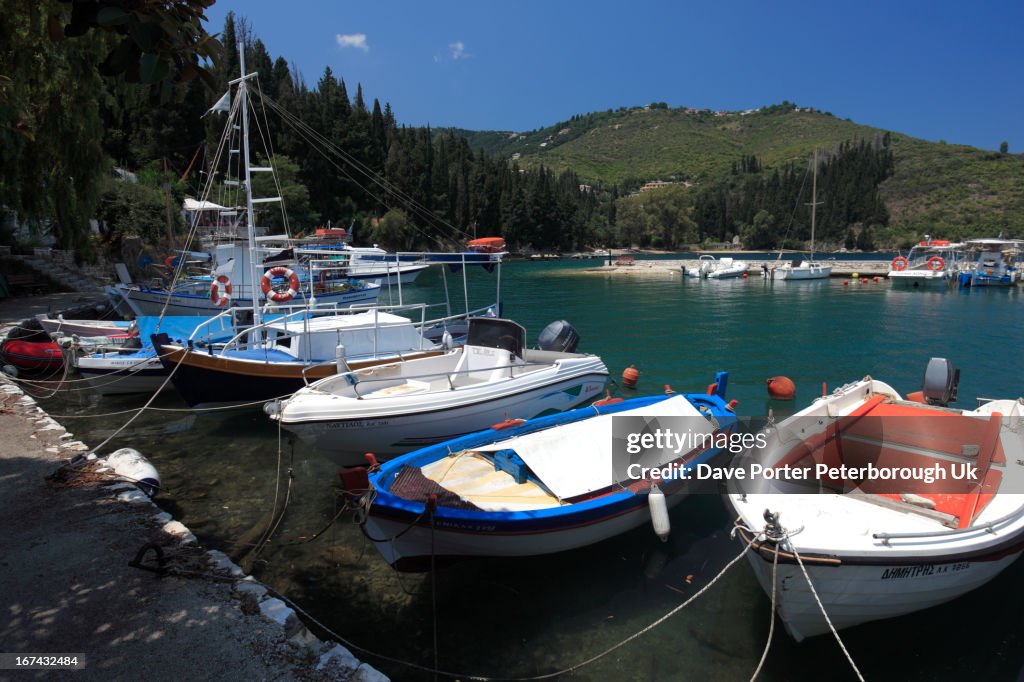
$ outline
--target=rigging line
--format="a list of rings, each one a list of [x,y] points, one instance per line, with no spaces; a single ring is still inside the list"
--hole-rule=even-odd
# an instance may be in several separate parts
[[[96,447],[92,448],[89,452],[95,455],[103,447],[132,423],[146,410],[170,381],[177,370],[180,366],[182,361],[189,351],[187,349],[173,369],[168,375],[158,390],[154,392],[145,405],[138,409],[135,414]]]
[[[781,260],[783,248],[791,229],[795,218],[795,214],[800,205],[800,201],[806,182],[807,177],[809,173],[809,169],[805,171],[799,191],[785,232],[782,243],[779,249],[779,254],[777,260]]]
[[[325,160],[351,181],[359,187],[371,197],[381,204],[388,205],[388,202],[368,188],[358,182],[347,170],[325,155],[321,152]],[[445,241],[438,237],[430,234],[426,232],[413,222],[411,224],[416,231],[427,239],[434,242],[443,247],[448,245]],[[296,128],[292,128],[302,139],[316,149],[317,140],[311,139],[306,131]],[[414,207],[410,207],[413,214],[425,219],[429,223],[433,224],[433,219],[431,215],[425,214]]]
[[[321,134],[266,96],[268,106],[276,112],[298,132],[300,127],[309,135],[313,137],[313,141],[306,139],[307,142],[317,142],[339,157],[372,182],[402,202],[416,214],[436,227],[440,224],[465,237],[469,237],[469,234],[444,220],[393,184],[382,178],[378,174],[337,146]],[[382,203],[386,203],[353,177],[344,169],[338,167],[341,172],[363,190]],[[323,149],[316,150],[326,158]]]
[[[768,635],[762,655],[757,667],[751,677],[749,682],[754,682],[761,672],[769,652],[773,637],[775,622],[775,615],[777,592],[777,571],[779,551],[778,543],[776,544],[774,553],[771,577],[772,587],[770,612],[770,623]]]
[[[267,155],[267,162],[273,169],[274,161],[274,155],[269,130],[269,125],[266,120],[265,109],[263,113],[263,126],[260,120],[259,111],[256,107],[255,98],[249,98],[249,107],[253,114],[252,118],[264,151]],[[286,237],[291,238],[291,234],[287,212],[280,182],[276,171],[272,171],[271,174],[277,194],[281,199],[279,206],[282,216]],[[256,88],[252,93],[259,95],[260,90],[257,76]],[[262,99],[260,99],[261,104],[262,108]]]

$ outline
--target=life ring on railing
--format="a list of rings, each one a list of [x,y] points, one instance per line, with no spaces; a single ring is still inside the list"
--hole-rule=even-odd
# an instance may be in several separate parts
[[[220,275],[212,281],[210,289],[210,300],[217,306],[221,307],[225,306],[230,302],[233,289],[229,278],[225,275]]]
[[[892,260],[892,269],[896,271],[901,271],[907,268],[909,263],[906,257],[898,256]]]
[[[933,271],[939,271],[943,269],[945,264],[943,258],[939,256],[933,256],[927,260],[927,264],[928,268]]]
[[[289,268],[284,266],[276,266],[266,271],[261,280],[261,288],[263,292],[269,300],[279,303],[287,302],[294,298],[299,292],[299,279],[296,273]],[[287,291],[282,292],[276,291],[273,287],[273,279],[277,277],[287,278],[289,287]]]

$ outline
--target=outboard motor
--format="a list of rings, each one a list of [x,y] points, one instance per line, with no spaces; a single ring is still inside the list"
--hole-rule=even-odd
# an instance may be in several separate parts
[[[926,367],[923,382],[923,394],[926,404],[944,406],[956,401],[959,378],[959,370],[953,366],[951,362],[944,358],[931,358]]]
[[[568,321],[560,320],[551,323],[544,328],[538,337],[538,346],[541,350],[574,353],[578,347],[580,336],[576,329]]]

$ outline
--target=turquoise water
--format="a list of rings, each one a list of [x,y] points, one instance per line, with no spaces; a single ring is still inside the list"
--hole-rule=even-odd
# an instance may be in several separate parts
[[[465,562],[430,575],[400,575],[391,571],[345,514],[312,542],[305,540],[328,524],[338,508],[336,466],[287,439],[258,411],[199,416],[173,411],[145,414],[108,447],[135,446],[156,463],[166,483],[158,502],[188,525],[207,545],[226,550],[264,581],[287,594],[342,635],[369,649],[428,665],[434,663],[432,585],[437,589],[438,662],[443,669],[465,673],[512,676],[551,672],[583,660],[649,624],[707,583],[740,548],[726,537],[731,520],[718,496],[694,496],[673,510],[671,541],[662,545],[647,527],[594,546],[554,556]],[[502,274],[503,313],[525,325],[532,340],[550,320],[565,318],[582,333],[581,350],[600,354],[616,379],[630,363],[642,372],[636,392],[618,389],[623,396],[657,393],[667,384],[677,391],[703,390],[718,369],[731,371],[730,397],[740,399],[740,414],[786,413],[829,388],[870,374],[904,392],[918,390],[926,361],[933,356],[949,357],[961,370],[960,405],[974,405],[974,397],[1016,397],[1024,393],[1018,359],[1024,323],[1020,290],[892,290],[887,283],[724,281],[682,280],[677,274],[615,276],[574,272],[597,262],[507,263]],[[843,638],[868,680],[1013,679],[1024,665],[1024,593],[1020,561],[983,589],[931,611],[844,631]],[[746,680],[756,667],[768,632],[769,604],[744,560],[692,606],[633,643],[577,673],[574,679],[681,680]],[[819,638],[797,645],[778,627],[762,680],[853,678],[833,639]],[[141,405],[143,398],[102,399],[88,392],[71,392],[42,403],[53,415],[93,415]],[[258,557],[244,555],[267,527],[276,496],[282,507],[289,467],[294,475],[287,511],[270,545]],[[124,421],[124,416],[63,420],[77,436],[95,445]],[[769,402],[763,380],[777,373],[791,377],[799,387],[796,403]],[[438,273],[427,273],[416,287],[405,288],[406,301],[435,300],[443,285]],[[493,290],[494,274],[471,272],[472,305],[484,304]],[[397,679],[426,679],[431,677],[367,658]],[[155,403],[165,410],[180,410],[181,403],[169,396]]]

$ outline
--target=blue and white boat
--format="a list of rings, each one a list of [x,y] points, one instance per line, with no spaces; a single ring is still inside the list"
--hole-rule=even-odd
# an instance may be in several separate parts
[[[217,318],[212,322],[197,316],[144,316],[136,319],[129,344],[122,342],[97,347],[94,343],[83,344],[81,350],[90,349],[83,354],[74,343],[68,355],[71,363],[92,389],[103,395],[142,393],[152,394],[163,387],[170,371],[163,366],[150,340],[154,334],[164,334],[169,338],[185,340],[191,338],[202,345],[222,343],[235,336],[235,328],[231,317]]]
[[[959,279],[961,286],[978,287],[1007,287],[1016,284],[1020,278],[1017,261],[1023,241],[1002,239],[979,239],[966,242],[968,246],[976,250],[977,256],[975,263],[968,271],[961,274]]]
[[[659,479],[652,475],[624,475],[616,460],[613,421],[616,417],[642,417],[651,425],[656,418],[682,418],[692,434],[711,437],[700,445],[676,452],[667,448],[653,466],[692,469],[709,462],[723,450],[717,446],[735,430],[737,419],[724,398],[729,374],[721,371],[709,394],[658,396],[590,406],[527,421],[497,424],[490,429],[421,449],[386,463],[369,475],[369,490],[362,500],[366,511],[363,530],[388,562],[400,570],[416,570],[466,557],[510,557],[554,553],[596,543],[652,521],[667,520],[667,508],[684,499],[690,481],[679,478]]]

